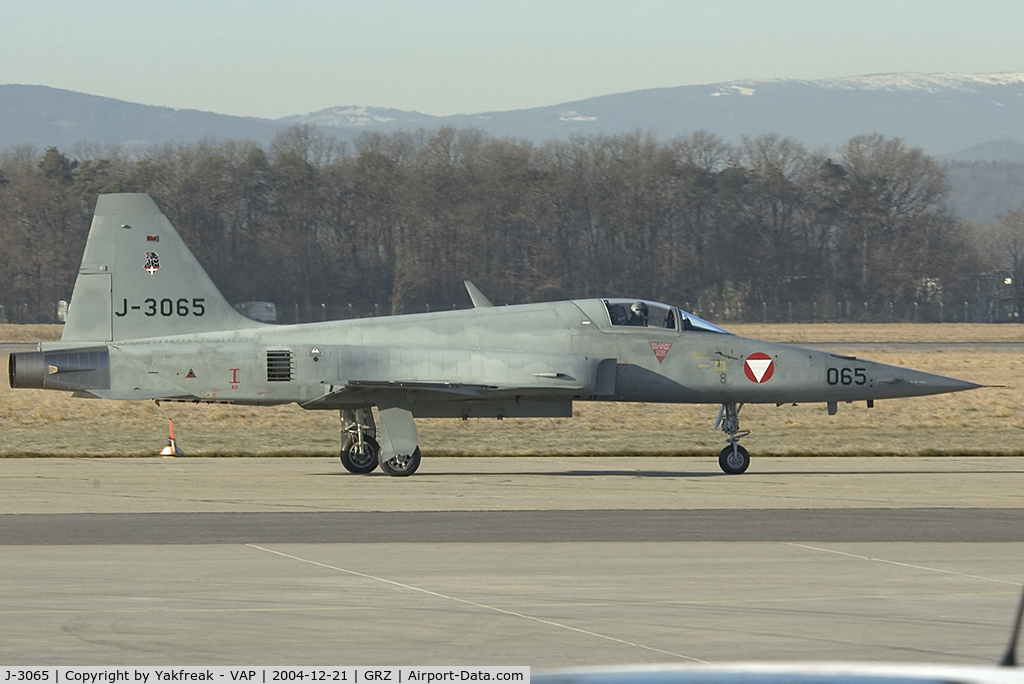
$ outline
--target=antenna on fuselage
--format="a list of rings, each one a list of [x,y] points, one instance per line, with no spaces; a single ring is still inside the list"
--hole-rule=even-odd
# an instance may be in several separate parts
[[[464,280],[464,286],[465,286],[473,304],[474,308],[480,308],[493,307],[493,305],[489,299],[469,280]]]

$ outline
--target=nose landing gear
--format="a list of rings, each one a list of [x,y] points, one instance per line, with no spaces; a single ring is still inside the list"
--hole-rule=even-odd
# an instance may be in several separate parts
[[[728,445],[719,453],[719,465],[726,474],[740,474],[746,471],[749,466],[750,458],[748,451],[739,444],[739,439],[750,434],[750,430],[740,430],[738,414],[743,404],[728,403],[721,406],[714,428],[716,430],[720,427],[728,436]]]

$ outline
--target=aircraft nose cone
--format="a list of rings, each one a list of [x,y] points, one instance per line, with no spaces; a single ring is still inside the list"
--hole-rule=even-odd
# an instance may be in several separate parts
[[[946,378],[944,379],[953,384],[953,387],[951,391],[958,391],[974,389],[984,387],[984,385],[952,378]]]
[[[979,384],[941,375],[906,369],[898,369],[893,366],[893,374],[878,379],[878,386],[892,390],[895,396],[903,396],[926,395],[964,391],[983,387]]]
[[[937,375],[930,375],[927,381],[927,386],[940,393],[955,392],[969,390],[978,388],[983,386],[972,382],[965,381],[950,377]]]

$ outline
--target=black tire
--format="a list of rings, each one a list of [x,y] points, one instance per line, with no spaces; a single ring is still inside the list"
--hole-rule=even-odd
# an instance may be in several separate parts
[[[381,461],[380,465],[382,470],[389,475],[397,477],[403,477],[413,475],[420,465],[421,457],[420,449],[417,447],[412,455],[404,456],[396,456],[386,461]]]
[[[748,469],[750,461],[750,456],[746,449],[736,443],[736,445],[730,444],[721,451],[719,457],[719,463],[722,470],[727,474],[742,474]]]
[[[346,435],[342,440],[342,446],[340,454],[342,465],[350,472],[356,474],[367,474],[372,472],[377,468],[379,461],[378,457],[380,449],[379,444],[371,437],[364,435],[363,440],[363,446],[361,450],[355,447],[354,440],[351,435]]]

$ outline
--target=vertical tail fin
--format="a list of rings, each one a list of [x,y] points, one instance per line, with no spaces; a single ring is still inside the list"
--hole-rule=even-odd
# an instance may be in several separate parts
[[[65,342],[104,342],[256,327],[263,325],[244,317],[229,305],[165,216],[148,194],[110,194],[99,196],[61,340]]]

